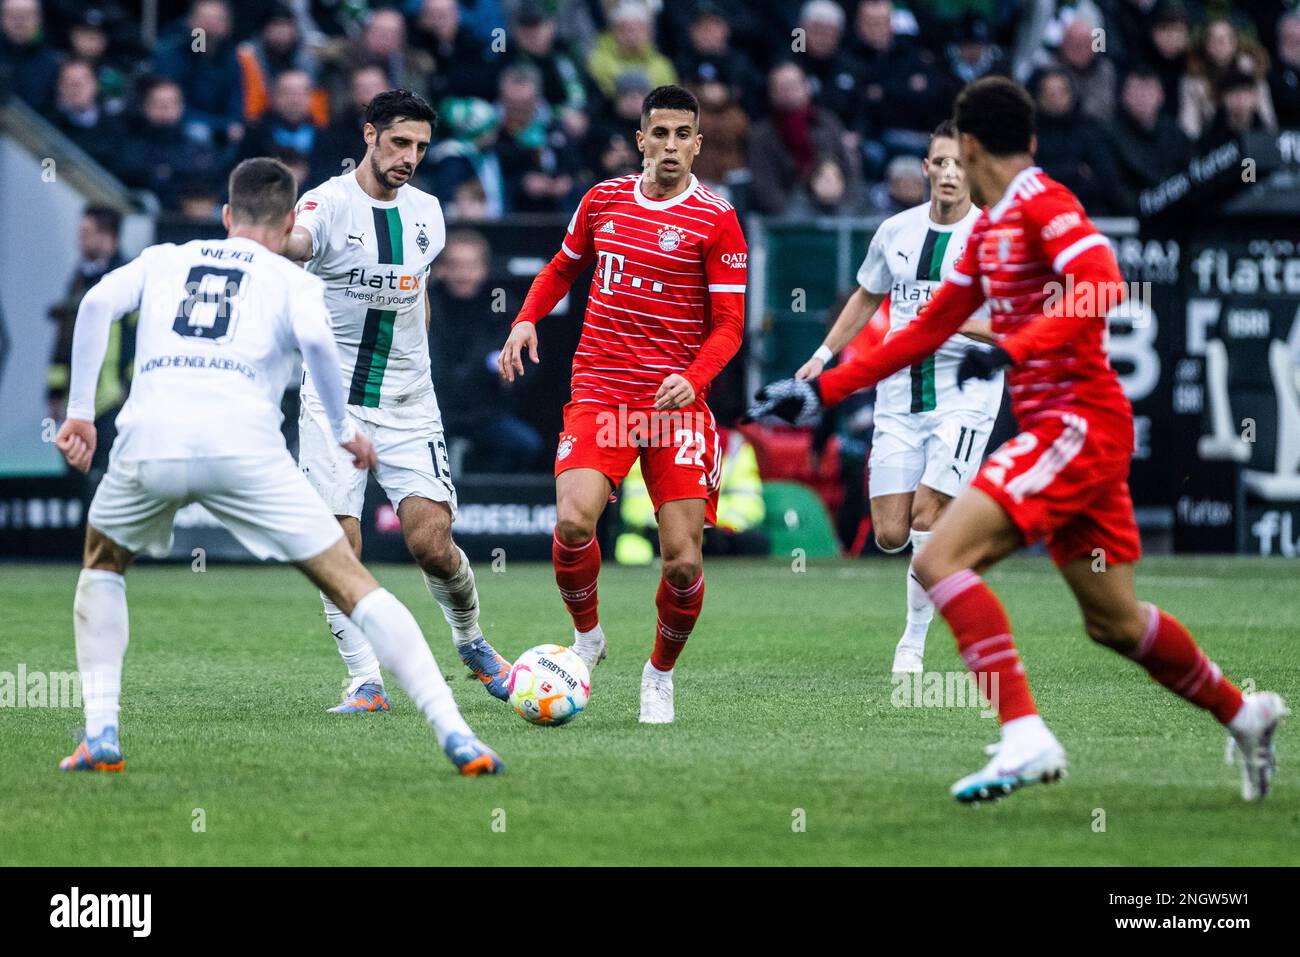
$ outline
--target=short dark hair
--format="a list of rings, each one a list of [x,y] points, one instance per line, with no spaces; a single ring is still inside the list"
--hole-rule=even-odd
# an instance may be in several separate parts
[[[228,182],[228,192],[232,221],[251,224],[274,224],[292,211],[297,196],[297,185],[291,170],[280,160],[268,157],[254,157],[240,162],[231,173]]]
[[[122,217],[119,211],[111,207],[95,204],[87,206],[82,212],[83,217],[91,219],[99,232],[109,233],[116,239],[120,234]]]
[[[652,89],[646,96],[643,102],[641,116],[641,124],[643,128],[648,124],[651,112],[656,109],[685,111],[691,113],[698,124],[699,104],[695,95],[688,90],[678,85],[664,85]]]
[[[392,89],[377,94],[366,107],[364,121],[372,125],[381,133],[396,123],[405,120],[423,121],[429,123],[432,130],[436,123],[436,114],[431,106],[420,94],[404,89]]]
[[[938,124],[933,131],[930,136],[927,146],[926,154],[928,155],[933,143],[936,139],[944,138],[951,139],[955,141],[958,139],[958,131],[956,125],[952,119],[945,119]]]
[[[1035,106],[1027,91],[1019,84],[1005,77],[989,76],[975,81],[965,87],[956,99],[953,120],[960,134],[970,134],[993,156],[1005,156],[1029,152],[1031,140],[1035,131]]]

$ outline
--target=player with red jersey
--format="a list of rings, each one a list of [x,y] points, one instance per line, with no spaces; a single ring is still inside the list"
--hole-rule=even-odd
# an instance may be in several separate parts
[[[597,615],[597,581],[601,560],[595,528],[612,492],[638,458],[659,522],[662,577],[656,599],[658,617],[654,649],[642,672],[640,722],[665,724],[674,720],[672,669],[701,611],[704,593],[701,547],[704,525],[715,520],[722,452],[714,418],[705,401],[710,383],[738,350],[743,332],[747,248],[733,207],[694,178],[690,168],[701,146],[696,97],[680,87],[663,86],[647,94],[636,139],[644,158],[644,172],[600,182],[586,193],[572,219],[559,252],[534,281],[498,360],[506,381],[524,373],[523,353],[538,363],[536,323],[551,312],[583,269],[596,263],[582,333],[573,362],[572,390],[556,455],[557,519],[552,551],[557,584],[575,624],[575,650],[592,669],[605,656],[607,643]]]
[[[978,573],[1023,545],[1042,540],[1079,603],[1088,637],[1135,660],[1166,688],[1210,712],[1226,727],[1242,761],[1243,797],[1252,801],[1267,793],[1273,769],[1272,735],[1287,709],[1281,697],[1269,691],[1244,695],[1202,651],[1179,620],[1136,597],[1133,566],[1140,556],[1140,541],[1127,481],[1134,441],[1132,411],[1105,350],[1106,312],[1122,298],[1122,277],[1107,240],[1090,222],[1074,195],[1034,166],[1034,105],[1022,87],[1004,78],[988,78],[969,85],[955,103],[962,158],[976,195],[992,202],[972,229],[963,257],[919,317],[871,354],[824,374],[816,384],[788,380],[765,388],[751,414],[773,414],[798,421],[936,350],[983,301],[989,304],[996,348],[969,347],[958,368],[958,384],[1007,368],[1012,404],[1021,432],[998,449],[938,522],[914,569],[953,631],[963,658],[982,689],[993,689],[1001,723],[1001,741],[985,768],[956,782],[951,791],[962,802],[1002,797],[1026,784],[1057,780],[1066,768],[1065,752],[1037,712],[1003,606]]]

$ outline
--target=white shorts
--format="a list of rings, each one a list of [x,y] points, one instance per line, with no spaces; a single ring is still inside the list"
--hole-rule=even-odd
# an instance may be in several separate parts
[[[302,561],[322,553],[342,538],[342,528],[295,466],[291,456],[284,450],[252,456],[124,461],[114,458],[96,491],[88,513],[88,523],[131,553],[165,557],[172,551],[173,521],[178,509],[197,501],[224,525],[243,546],[259,558],[290,562]]]
[[[356,428],[373,442],[379,463],[373,472],[395,511],[405,497],[414,496],[448,504],[454,520],[457,513],[457,495],[450,476],[449,460],[440,415],[431,391],[428,398],[401,409],[374,409],[349,406],[349,413]],[[350,455],[335,442],[322,404],[309,389],[301,393],[299,424],[299,468],[335,516],[361,517],[368,473],[354,468]]]
[[[979,467],[996,419],[974,409],[913,414],[884,413],[877,415],[869,462],[869,497],[915,492],[921,484],[952,498],[971,481]]]

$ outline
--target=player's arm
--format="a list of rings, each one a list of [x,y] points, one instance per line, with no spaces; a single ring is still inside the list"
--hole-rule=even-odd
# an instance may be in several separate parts
[[[304,262],[313,257],[313,240],[311,232],[302,226],[295,224],[286,242],[284,253],[285,257],[295,262]]]
[[[341,360],[329,324],[322,286],[317,285],[294,298],[291,313],[292,333],[312,378],[335,440],[353,456],[353,465],[359,469],[373,468],[378,462],[370,439],[357,431],[349,416],[340,376]]]
[[[142,256],[110,272],[86,293],[79,306],[74,329],[67,417],[56,436],[56,446],[70,466],[82,472],[88,471],[96,448],[97,436],[94,424],[96,391],[113,323],[125,315],[139,309],[143,293],[145,269]]]
[[[523,354],[526,348],[533,365],[540,361],[536,331],[536,324],[551,312],[568,292],[573,282],[594,259],[595,251],[588,222],[589,192],[580,203],[569,224],[560,248],[553,258],[535,277],[509,335],[498,356],[498,369],[505,382],[513,382],[516,376],[524,374]]]
[[[873,293],[859,286],[850,297],[821,345],[812,356],[795,374],[795,379],[811,379],[821,375],[827,362],[840,352],[867,324],[885,299],[887,293]]]
[[[317,250],[323,247],[330,225],[333,209],[330,199],[320,189],[307,191],[300,200],[295,211],[295,222],[285,246],[284,256],[294,262],[304,262],[313,258]]]
[[[972,339],[989,344],[996,344],[997,340],[992,333],[991,320],[987,318],[971,318],[959,328],[958,332]]]
[[[745,293],[747,276],[747,246],[734,210],[728,210],[720,219],[705,248],[704,270],[710,309],[711,328],[695,358],[683,372],[666,376],[656,393],[655,408],[662,411],[683,408],[691,405],[738,351],[743,338]]]

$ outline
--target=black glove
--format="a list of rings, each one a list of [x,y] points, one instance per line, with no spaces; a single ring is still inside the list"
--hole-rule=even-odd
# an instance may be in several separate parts
[[[777,381],[764,386],[756,392],[754,402],[749,408],[743,421],[751,421],[771,416],[797,426],[812,426],[819,422],[824,411],[819,388],[815,380],[799,380],[791,378]]]
[[[972,378],[987,380],[1001,370],[1014,364],[1012,358],[1005,350],[998,346],[986,347],[973,346],[966,349],[957,369],[957,384],[960,391],[965,381]]]

